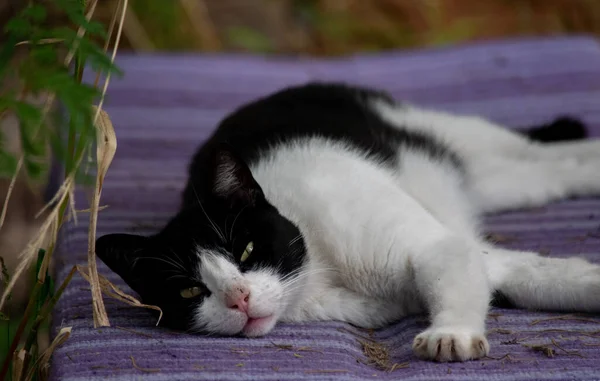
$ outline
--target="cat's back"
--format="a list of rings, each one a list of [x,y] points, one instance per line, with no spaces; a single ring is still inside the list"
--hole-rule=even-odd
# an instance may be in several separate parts
[[[375,102],[388,104],[395,108],[402,109],[402,105],[396,104],[390,96],[378,91],[334,83],[312,83],[288,88],[245,105],[235,111],[223,120],[212,135],[201,147],[193,159],[190,168],[190,181],[199,190],[212,171],[214,152],[225,143],[251,168],[272,157],[276,151],[299,145],[305,146],[305,153],[334,147],[350,153],[361,160],[367,160],[389,168],[397,166],[398,152],[402,147],[417,150],[431,157],[444,157],[455,160],[452,153],[431,135],[386,122],[374,106]],[[189,190],[189,185],[184,195],[184,206],[195,202],[196,196]]]
[[[385,159],[394,155],[394,151],[381,136],[387,131],[393,133],[372,109],[368,103],[376,100],[393,104],[393,100],[386,94],[372,90],[354,87],[342,84],[311,83],[306,85],[288,88],[243,106],[224,119],[205,146],[208,150],[215,144],[226,142],[247,164],[251,165],[269,150],[290,142],[317,137],[340,142],[345,142],[362,151]]]

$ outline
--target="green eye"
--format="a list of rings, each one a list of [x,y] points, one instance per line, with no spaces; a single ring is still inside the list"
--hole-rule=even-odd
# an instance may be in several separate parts
[[[253,242],[249,242],[241,256],[240,260],[241,262],[245,262],[249,257],[251,254],[253,250]]]
[[[192,287],[190,288],[186,288],[181,290],[180,293],[181,297],[186,298],[192,298],[197,296],[201,294],[202,293],[202,289],[201,291],[200,287]]]

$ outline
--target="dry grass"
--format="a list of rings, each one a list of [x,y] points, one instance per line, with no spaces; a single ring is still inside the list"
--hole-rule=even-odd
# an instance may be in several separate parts
[[[568,315],[564,315],[555,317],[551,317],[547,318],[537,319],[533,321],[529,324],[531,326],[536,325],[543,322],[560,320],[575,321],[586,322],[600,324],[600,320],[582,317],[580,316],[570,314]]]
[[[162,317],[162,312],[160,308],[156,306],[143,304],[135,298],[125,293],[103,276],[98,273],[98,278],[97,283],[100,290],[103,293],[107,296],[120,301],[131,306],[136,307],[146,308],[155,310],[159,312],[159,317],[157,321],[156,325],[158,325]],[[77,269],[82,276],[89,282],[92,283],[92,281],[88,271],[90,270],[78,265]]]
[[[143,372],[148,373],[156,373],[160,372],[160,369],[156,368],[145,368],[138,366],[133,356],[130,356],[131,361],[134,368]]]
[[[101,96],[97,106],[90,105],[95,111],[93,122],[96,128],[97,136],[96,154],[97,160],[96,182],[91,201],[88,241],[88,263],[86,268],[77,265],[77,270],[90,282],[95,327],[110,326],[102,296],[103,292],[108,296],[133,306],[155,309],[162,315],[162,311],[157,307],[142,304],[135,298],[126,294],[106,279],[98,274],[95,253],[96,229],[101,192],[104,179],[116,150],[117,143],[114,128],[108,115],[102,108],[110,80],[110,71],[101,87]],[[65,219],[64,212],[76,223],[77,219],[77,212],[74,207],[75,171],[65,174],[65,179],[52,199],[42,209],[45,213],[44,219],[38,232],[19,255],[19,262],[0,298],[0,309],[3,308],[16,282],[37,258],[39,247],[48,247],[37,276],[38,284],[44,284],[46,275],[52,256],[60,226]],[[71,329],[61,331],[35,364],[29,364],[30,354],[24,350],[16,350],[13,359],[13,380],[30,379],[39,369],[42,373],[47,370],[48,362],[54,349],[68,339]],[[113,46],[110,59],[114,62],[121,38],[125,16],[128,6],[128,0],[119,0],[114,13],[105,49],[106,53],[112,40]],[[21,154],[17,163],[17,169],[8,188],[0,218],[0,229],[4,222],[6,210],[18,176],[24,164],[24,156]],[[48,94],[42,110],[42,120],[47,118],[56,98],[55,94]],[[69,67],[76,55],[77,45],[76,42],[66,54],[62,64]],[[96,10],[97,0],[91,0],[87,6],[85,18],[91,20]],[[18,343],[25,327],[22,323],[11,347]],[[80,167],[86,155],[81,155],[74,167]],[[76,33],[82,39],[86,31],[82,26]],[[48,313],[37,317],[36,322],[47,317]],[[50,242],[47,246],[42,243],[50,236]],[[53,38],[45,43],[58,43]],[[98,72],[96,83],[98,88],[100,75]],[[22,322],[26,321],[28,306]],[[143,370],[135,365],[135,361],[132,357],[133,366]],[[91,151],[91,143],[85,150]],[[6,371],[6,366],[2,366],[2,372]],[[40,132],[42,123],[36,129]],[[116,25],[116,33],[113,40]]]

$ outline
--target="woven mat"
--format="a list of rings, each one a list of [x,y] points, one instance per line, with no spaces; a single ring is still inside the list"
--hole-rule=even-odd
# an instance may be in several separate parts
[[[107,107],[117,131],[119,147],[105,184],[102,203],[110,206],[100,214],[98,233],[129,232],[148,234],[159,228],[177,209],[190,155],[223,117],[240,104],[287,86],[316,79],[339,80],[383,88],[399,99],[445,110],[479,114],[513,127],[546,122],[561,112],[578,116],[593,127],[595,137],[600,136],[600,44],[586,36],[569,38],[502,41],[443,49],[353,56],[338,60],[306,60],[230,55],[140,55],[119,57],[118,64],[125,70],[125,78],[111,82]],[[84,280],[77,275],[57,306],[53,327],[73,326],[72,337],[55,353],[51,374],[53,380],[86,381],[101,379],[124,380],[411,380],[585,380],[600,379],[600,335],[592,333],[600,329],[600,316],[589,320],[555,319],[562,315],[494,309],[488,321],[492,358],[467,363],[439,364],[416,360],[411,351],[412,338],[424,328],[423,317],[407,317],[391,327],[369,334],[338,322],[277,326],[271,335],[257,339],[200,337],[156,328],[150,312],[106,300],[112,328],[93,329],[90,291]],[[489,216],[486,229],[500,237],[505,247],[539,250],[551,256],[578,254],[600,263],[600,198],[560,202],[542,209]],[[58,253],[58,278],[63,278],[74,263],[85,263],[87,232],[85,215],[78,226],[67,226],[63,231]],[[375,368],[364,355],[360,335],[389,347],[389,362],[405,365],[391,373]],[[551,358],[522,344],[549,344],[556,353]],[[101,263],[99,270],[113,282],[131,291]]]

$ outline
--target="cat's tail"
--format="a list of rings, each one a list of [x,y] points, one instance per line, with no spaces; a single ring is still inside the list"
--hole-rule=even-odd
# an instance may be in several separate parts
[[[578,140],[587,138],[588,132],[584,123],[577,119],[565,116],[556,119],[550,123],[542,125],[518,129],[520,133],[528,137],[530,140],[544,143],[562,141]]]
[[[541,256],[536,253],[512,251],[498,248],[485,248],[483,257],[492,287],[495,293],[494,305],[506,306],[506,303],[521,308],[540,310],[594,312],[600,312],[600,266],[577,257],[565,258],[554,258]]]

